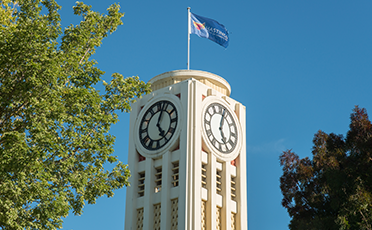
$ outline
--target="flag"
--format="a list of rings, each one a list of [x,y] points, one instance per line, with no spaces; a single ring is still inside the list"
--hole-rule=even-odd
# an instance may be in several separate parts
[[[212,19],[207,18],[190,13],[191,17],[190,19],[191,29],[190,33],[198,35],[200,37],[207,38],[213,41],[226,48],[228,46],[229,40],[228,32],[224,26],[216,21]]]

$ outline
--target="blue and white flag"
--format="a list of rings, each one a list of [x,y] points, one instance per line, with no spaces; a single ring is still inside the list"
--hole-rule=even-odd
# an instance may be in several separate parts
[[[226,48],[228,46],[229,40],[228,32],[224,26],[216,21],[212,19],[207,18],[190,13],[191,16],[190,21],[191,19],[190,25],[191,23],[191,34],[196,34],[200,37],[207,38],[213,41]]]

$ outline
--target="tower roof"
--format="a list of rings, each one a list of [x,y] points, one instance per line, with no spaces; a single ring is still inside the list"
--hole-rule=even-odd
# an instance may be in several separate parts
[[[149,83],[151,83],[151,87],[153,91],[157,90],[162,88],[188,79],[193,78],[212,88],[221,93],[229,97],[231,93],[231,88],[228,82],[223,78],[215,74],[204,71],[196,70],[175,70],[173,71],[166,72],[156,76],[149,80]]]

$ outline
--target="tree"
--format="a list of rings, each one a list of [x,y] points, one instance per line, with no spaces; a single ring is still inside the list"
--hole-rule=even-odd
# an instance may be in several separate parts
[[[321,131],[315,134],[313,141],[314,145],[312,152],[313,159],[306,158],[300,159],[295,153],[290,150],[284,151],[280,157],[280,163],[283,168],[283,174],[280,179],[280,186],[283,196],[282,204],[287,210],[292,219],[289,225],[291,230],[300,229],[328,230],[337,229],[348,229],[353,230],[372,229],[372,125],[368,117],[366,110],[356,106],[351,115],[350,129],[347,134],[346,138],[341,135],[337,135],[333,133],[327,134]]]
[[[149,85],[141,81],[136,77],[125,78],[117,73],[113,74],[111,83],[104,83],[106,92],[100,93],[94,86],[100,82],[104,72],[96,67],[96,61],[89,59],[100,45],[104,37],[115,31],[122,22],[123,13],[119,12],[119,4],[109,6],[107,16],[92,11],[90,7],[78,1],[73,8],[75,14],[82,16],[82,21],[76,26],[71,25],[62,32],[58,11],[61,7],[53,0],[2,0],[0,10],[0,188],[0,229],[54,229],[62,227],[62,217],[66,217],[70,210],[79,215],[86,202],[92,204],[102,195],[113,196],[113,191],[128,185],[129,172],[126,165],[118,161],[117,157],[113,155],[113,146],[115,137],[109,134],[110,126],[118,121],[117,111],[126,112],[130,111],[130,103],[150,91]],[[104,169],[104,164],[114,163],[114,168],[109,171]]]

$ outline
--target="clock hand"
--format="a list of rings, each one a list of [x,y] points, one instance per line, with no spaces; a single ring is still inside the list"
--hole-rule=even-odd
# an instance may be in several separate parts
[[[161,128],[160,123],[162,116],[164,109],[165,111],[166,103],[163,102],[163,105],[161,107],[160,116],[159,114],[158,120],[156,126],[158,127],[159,133],[160,136],[164,136],[165,135],[164,133],[165,131]]]
[[[227,144],[226,143],[226,137],[225,137],[223,132],[221,129],[221,134],[223,143]]]
[[[221,120],[219,129],[222,137],[222,140],[225,144],[226,140],[226,136],[225,138],[223,131],[224,118],[225,112],[225,108],[223,111]]]
[[[223,111],[220,123],[220,128],[219,129],[221,130],[224,123],[224,122],[225,108],[224,111]]]

